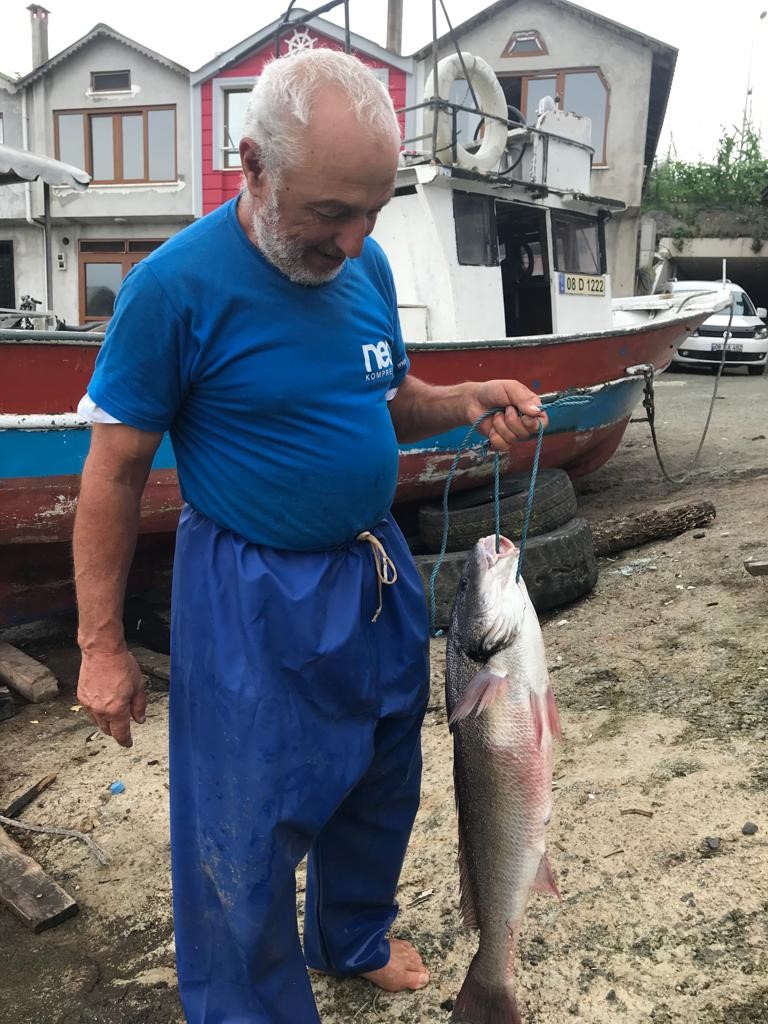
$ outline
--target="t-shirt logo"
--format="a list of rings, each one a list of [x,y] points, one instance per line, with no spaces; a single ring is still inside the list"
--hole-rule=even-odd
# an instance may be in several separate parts
[[[394,376],[390,344],[383,340],[376,344],[362,344],[362,351],[366,372],[366,381],[373,381]]]

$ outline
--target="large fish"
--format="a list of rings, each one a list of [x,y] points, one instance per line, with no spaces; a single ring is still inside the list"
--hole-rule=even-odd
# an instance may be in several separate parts
[[[512,962],[528,897],[532,888],[559,895],[545,852],[545,831],[551,815],[553,740],[560,737],[560,724],[547,669],[545,650],[538,619],[523,581],[515,582],[519,551],[512,542],[502,537],[498,554],[494,536],[479,540],[467,558],[454,603],[446,652],[446,694],[449,722],[454,738],[454,774],[459,826],[459,859],[462,919],[467,927],[479,929],[479,945],[454,1006],[452,1021],[470,1024],[521,1024],[512,982]]]

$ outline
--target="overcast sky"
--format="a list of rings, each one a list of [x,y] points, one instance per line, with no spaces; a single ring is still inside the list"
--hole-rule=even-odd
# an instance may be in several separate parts
[[[768,9],[768,0],[734,0],[714,9],[700,0],[586,0],[580,5],[679,48],[680,53],[658,154],[664,155],[672,142],[680,159],[712,159],[722,126],[741,126],[748,81],[752,88],[752,116],[768,151],[768,17],[760,19],[761,11]],[[288,0],[218,0],[211,6],[167,0],[50,0],[49,49],[53,56],[101,22],[193,70],[256,31],[284,12]],[[25,74],[32,68],[28,0],[0,0],[0,71]],[[350,0],[351,30],[383,45],[386,37],[386,0]],[[431,39],[431,0],[404,0],[403,52],[411,53]],[[490,0],[445,0],[454,26],[491,4]],[[326,17],[339,23],[344,19],[339,8]],[[311,10],[321,3],[307,1],[299,5]]]

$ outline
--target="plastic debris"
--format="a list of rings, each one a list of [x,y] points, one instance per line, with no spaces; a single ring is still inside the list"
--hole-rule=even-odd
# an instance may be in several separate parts
[[[125,792],[125,783],[120,780],[116,780],[109,786],[110,792],[115,795]]]

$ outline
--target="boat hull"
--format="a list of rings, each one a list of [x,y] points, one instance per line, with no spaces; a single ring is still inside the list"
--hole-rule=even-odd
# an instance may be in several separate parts
[[[0,625],[71,609],[72,593],[69,549],[81,471],[88,449],[91,429],[74,412],[90,378],[99,346],[93,342],[30,341],[0,344],[0,594]],[[579,390],[590,399],[583,405],[554,405],[548,410],[550,422],[543,441],[542,466],[564,468],[574,476],[592,472],[608,460],[620,442],[629,419],[642,394],[643,378],[626,370],[646,363],[658,371],[667,367],[679,342],[709,314],[600,334],[460,343],[416,343],[409,346],[412,374],[428,382],[448,385],[461,381],[516,377],[547,399]],[[142,501],[139,551],[132,578],[138,590],[155,578],[168,579],[173,535],[181,506],[172,449],[166,437],[156,455]],[[467,429],[461,428],[415,444],[402,446],[396,504],[435,499],[442,493],[445,478]],[[494,459],[487,458],[480,434],[476,446],[461,458],[453,485],[458,491],[491,477]],[[521,442],[502,458],[504,473],[530,471],[535,442]]]

